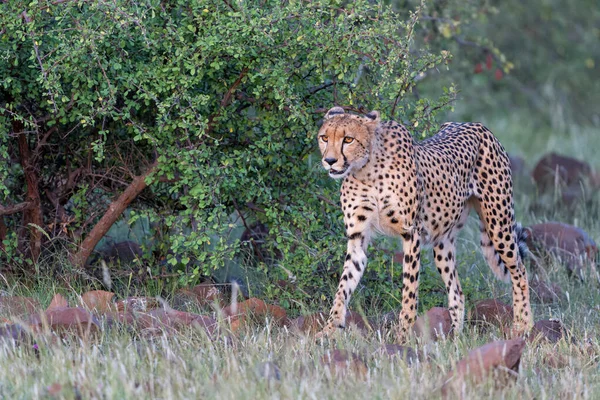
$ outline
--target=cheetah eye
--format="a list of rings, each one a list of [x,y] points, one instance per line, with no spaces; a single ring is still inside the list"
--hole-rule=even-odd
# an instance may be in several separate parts
[[[328,142],[328,137],[324,135],[321,135],[320,138],[323,142]]]
[[[344,137],[343,142],[347,144],[352,143],[354,140],[354,138],[350,137]]]

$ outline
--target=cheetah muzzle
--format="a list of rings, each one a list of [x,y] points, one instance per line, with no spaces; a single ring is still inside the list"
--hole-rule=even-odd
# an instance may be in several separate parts
[[[464,318],[464,297],[456,270],[456,236],[467,220],[469,212],[473,209],[479,215],[481,248],[486,261],[498,278],[513,283],[514,332],[526,332],[533,326],[526,271],[522,260],[523,232],[515,221],[510,161],[501,144],[487,128],[478,123],[445,123],[436,135],[417,143],[405,127],[394,121],[382,122],[377,111],[362,116],[346,113],[338,106],[328,111],[318,134],[323,166],[332,178],[343,179],[341,187],[341,202],[348,241],[343,272],[326,326],[318,336],[327,335],[344,326],[347,305],[366,268],[367,262],[366,250],[374,233],[403,237],[403,271],[402,307],[399,317],[398,341],[403,341],[416,320],[421,247],[428,245],[433,248],[434,261],[446,287],[453,331],[460,332]]]

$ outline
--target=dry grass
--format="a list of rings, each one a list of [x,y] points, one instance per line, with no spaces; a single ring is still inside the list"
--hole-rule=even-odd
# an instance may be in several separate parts
[[[52,398],[159,399],[260,399],[394,398],[429,399],[439,398],[444,376],[471,349],[502,337],[496,329],[484,334],[469,326],[456,338],[425,345],[414,342],[410,344],[431,356],[429,361],[410,366],[400,359],[390,359],[377,351],[385,343],[391,343],[393,339],[390,334],[374,332],[366,337],[351,329],[341,334],[335,343],[315,343],[313,339],[273,326],[267,321],[266,325],[254,327],[234,337],[232,341],[221,340],[211,341],[201,332],[191,331],[147,339],[122,327],[105,329],[101,335],[85,343],[75,339],[47,344],[38,342],[39,354],[27,345],[15,347],[10,343],[0,342],[0,398],[11,399]],[[545,274],[569,293],[565,302],[549,305],[534,304],[535,319],[559,318],[573,335],[555,344],[546,343],[528,344],[524,350],[518,380],[508,384],[495,384],[494,377],[479,385],[463,385],[461,394],[464,399],[494,398],[519,399],[600,399],[600,304],[599,286],[592,278],[584,283],[568,280],[559,264],[549,267]],[[498,135],[509,151],[526,156],[531,167],[544,151],[553,149],[588,160],[594,166],[600,169],[600,161],[595,154],[600,147],[600,138],[591,130],[555,136],[543,143],[536,134],[515,124],[505,126],[487,123]],[[498,297],[510,302],[510,288],[490,279],[480,255],[473,255],[477,248],[477,226],[472,222],[461,237],[459,257],[468,260],[459,266],[461,281],[467,274],[484,274],[487,284],[486,293],[477,293],[477,297]],[[338,377],[319,361],[332,348],[345,349],[360,355],[368,368],[366,374],[348,374]],[[46,304],[57,288],[50,281],[40,281],[38,287],[24,288],[17,286],[5,288],[9,293],[32,295]],[[566,222],[576,224],[587,230],[595,241],[600,243],[600,222],[598,218],[581,211]],[[541,215],[528,214],[520,206],[518,218],[528,223],[555,218],[560,212]],[[279,368],[279,377],[265,377],[264,362],[271,362]],[[376,314],[378,310],[366,310]]]

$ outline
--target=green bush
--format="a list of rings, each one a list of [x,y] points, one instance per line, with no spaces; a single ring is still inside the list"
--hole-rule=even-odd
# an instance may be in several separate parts
[[[122,192],[132,177],[150,169],[149,186],[131,207],[150,209],[161,240],[173,250],[167,263],[188,265],[186,279],[212,274],[214,270],[241,259],[239,240],[230,233],[241,225],[264,224],[269,230],[264,249],[274,255],[269,262],[257,262],[267,275],[266,295],[306,300],[323,293],[330,297],[330,284],[324,284],[342,265],[340,258],[345,242],[338,203],[338,184],[327,178],[315,153],[315,137],[322,114],[334,104],[356,111],[379,109],[385,117],[403,121],[424,135],[435,129],[434,116],[454,98],[454,87],[438,88],[439,97],[415,99],[412,94],[418,79],[429,70],[445,67],[451,56],[446,50],[432,53],[413,39],[419,22],[419,9],[402,19],[390,8],[367,1],[345,2],[320,0],[309,2],[254,1],[101,1],[60,1],[8,2],[0,3],[0,185],[3,203],[15,204],[26,199],[21,151],[16,141],[25,134],[38,184],[45,243],[60,237],[77,244],[99,219],[110,198]],[[14,263],[20,260],[15,243],[28,237],[7,235],[3,260]],[[293,276],[294,291],[270,283]],[[20,222],[15,215],[4,217],[7,224],[16,228]],[[372,265],[383,270],[386,263],[384,255]]]

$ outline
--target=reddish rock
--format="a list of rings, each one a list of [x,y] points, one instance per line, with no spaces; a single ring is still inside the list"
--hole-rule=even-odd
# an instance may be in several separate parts
[[[416,321],[412,329],[415,335],[426,340],[436,340],[442,337],[448,337],[452,330],[452,326],[451,317],[448,309],[441,307],[434,307],[427,311],[425,315],[417,317]]]
[[[190,304],[199,307],[203,307],[217,303],[221,308],[225,303],[222,293],[218,286],[207,283],[203,283],[190,288],[183,288],[177,291],[174,300],[174,306],[177,307],[187,308]]]
[[[598,251],[598,247],[591,237],[583,230],[574,226],[557,222],[548,222],[539,224],[532,225],[526,228],[529,233],[529,237],[527,241],[528,247],[538,258],[544,258],[548,253],[563,261],[566,265],[569,273],[574,273],[581,278],[582,274],[582,268],[589,263],[595,263]]]
[[[560,321],[556,320],[541,320],[536,322],[528,337],[528,341],[545,340],[551,343],[555,343],[564,338],[566,333],[566,329]]]
[[[550,153],[539,160],[532,172],[533,179],[540,191],[553,190],[557,183],[561,188],[578,186],[582,183],[586,184],[594,179],[594,174],[589,164],[585,162],[566,156],[561,155],[554,153]]]
[[[83,308],[79,307],[54,307],[41,314],[31,317],[30,324],[33,331],[42,331],[46,326],[52,331],[56,333],[63,334],[68,333],[75,334],[81,337],[86,337],[90,334],[96,333],[100,331],[100,323],[92,314]]]
[[[328,351],[320,360],[322,365],[330,369],[332,376],[343,376],[349,373],[357,377],[364,378],[366,377],[368,369],[364,361],[356,354],[343,350],[339,350]]]
[[[547,283],[543,281],[536,277],[530,280],[530,291],[534,300],[536,300],[540,303],[545,304],[549,304],[562,301],[565,297],[563,290],[557,284],[551,283]]]
[[[258,322],[263,322],[267,316],[270,316],[277,325],[284,325],[288,323],[287,314],[285,310],[279,306],[266,304],[264,301],[256,298],[251,298],[243,302],[238,303],[235,309],[231,306],[228,306],[223,309],[224,314],[229,318],[231,324],[231,328],[234,332],[240,329],[247,324],[250,320],[254,320]]]
[[[148,297],[128,297],[128,298],[120,300],[115,303],[116,310],[120,312],[129,311],[143,312],[155,309],[160,308],[160,303],[156,298]]]
[[[217,321],[213,318],[192,313],[180,311],[172,310],[156,309],[136,316],[135,324],[140,328],[153,333],[162,333],[163,331],[174,332],[192,328],[197,329],[202,329],[212,338],[216,335],[218,328]]]
[[[30,297],[14,296],[0,296],[0,316],[10,317],[15,316],[20,316],[32,314],[41,310],[41,306],[39,302],[35,299]]]
[[[490,324],[498,327],[504,329],[512,325],[513,315],[512,307],[501,302],[495,299],[487,299],[478,302],[474,305],[469,314],[468,318],[471,322],[483,327],[490,325]]]
[[[325,325],[327,318],[327,314],[321,312],[312,314],[298,317],[292,321],[291,326],[295,328],[306,334],[314,334],[321,331]]]
[[[482,381],[486,377],[491,375],[495,377],[499,382],[515,378],[518,374],[519,365],[522,353],[525,346],[525,341],[519,338],[514,340],[498,341],[489,343],[470,352],[468,356],[458,362],[453,370],[446,375],[442,389],[442,394],[445,398],[450,394],[458,394],[464,381],[476,384]]]
[[[328,318],[328,315],[323,312],[317,312],[317,313],[301,316],[290,321],[289,325],[292,329],[296,329],[306,334],[314,334],[321,331],[325,325]],[[357,312],[348,311],[346,315],[345,325],[346,329],[356,328],[363,336],[372,330],[372,322]]]
[[[94,312],[103,313],[110,312],[116,310],[116,306],[112,300],[115,295],[114,293],[101,290],[95,290],[93,291],[89,291],[81,295],[81,302],[82,306],[90,311]]]
[[[53,296],[53,297],[47,309],[47,311],[48,311],[55,308],[62,308],[69,307],[67,300],[59,293],[58,293]]]
[[[404,361],[409,365],[413,364],[422,359],[422,356],[410,347],[400,345],[396,344],[385,344],[377,351],[387,356],[392,359],[396,358],[400,359]]]
[[[404,261],[404,253],[400,251],[399,252],[395,252],[393,257],[393,261],[398,264],[403,265]]]
[[[347,311],[345,322],[345,328],[349,329],[354,326],[360,333],[364,335],[368,333],[372,330],[372,325],[370,321],[365,317],[357,312],[351,311]]]

